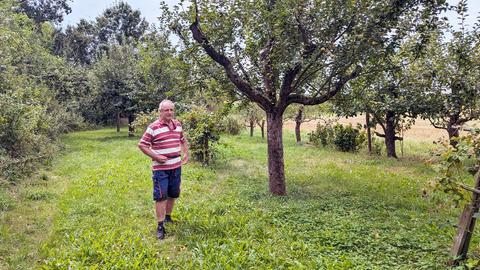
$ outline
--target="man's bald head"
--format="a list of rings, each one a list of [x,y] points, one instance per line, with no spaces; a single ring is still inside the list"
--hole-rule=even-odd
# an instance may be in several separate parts
[[[159,111],[160,117],[163,121],[167,122],[171,121],[174,117],[175,110],[174,107],[175,106],[173,102],[169,100],[166,99],[159,103]]]
[[[173,107],[175,106],[173,102],[171,100],[166,99],[162,100],[159,104],[159,110],[161,110],[163,106],[169,104],[167,105],[172,105]]]

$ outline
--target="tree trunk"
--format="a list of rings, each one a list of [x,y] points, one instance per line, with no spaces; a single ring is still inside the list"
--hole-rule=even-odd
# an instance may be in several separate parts
[[[120,112],[117,112],[116,117],[116,123],[117,133],[120,132]]]
[[[301,143],[301,138],[300,127],[302,123],[303,117],[303,107],[302,105],[299,109],[295,118],[295,123],[296,123],[295,127],[296,143],[299,144]]]
[[[286,193],[285,179],[284,168],[283,147],[282,136],[282,128],[283,124],[282,115],[275,112],[267,112],[267,130],[268,152],[268,160],[269,180],[269,184],[270,192],[276,195],[285,195]]]
[[[449,138],[450,145],[454,146],[452,147],[457,147],[455,146],[459,143],[455,140],[451,140],[454,138],[458,138],[459,136],[459,129],[456,123],[449,122],[447,125],[447,130]]]
[[[384,129],[385,137],[385,142],[387,153],[387,157],[392,157],[397,158],[395,144],[395,139],[396,141],[395,134],[395,113],[392,111],[387,111],[386,116],[385,131]]]
[[[133,124],[133,120],[134,122],[135,118],[133,114],[130,114],[128,117],[128,128],[129,130],[128,135],[129,137],[133,137],[135,132],[135,130]]]
[[[254,121],[250,120],[250,137],[253,137],[254,127]]]
[[[367,135],[368,149],[368,153],[371,154],[372,154],[372,140],[370,124],[370,115],[367,111],[366,116],[366,123]]]
[[[261,128],[261,135],[263,140],[265,136],[264,135],[265,131],[264,133],[265,129],[265,120],[262,120],[260,128]]]

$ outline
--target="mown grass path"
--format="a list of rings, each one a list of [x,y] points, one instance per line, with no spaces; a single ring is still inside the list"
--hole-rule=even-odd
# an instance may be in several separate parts
[[[421,198],[421,187],[434,175],[417,159],[397,161],[295,145],[292,134],[285,134],[285,156],[288,196],[274,197],[267,192],[266,143],[257,137],[251,138],[245,135],[223,138],[220,148],[221,158],[215,165],[206,168],[193,163],[183,167],[182,197],[178,202],[174,215],[178,222],[167,227],[168,238],[160,243],[155,238],[155,224],[151,191],[151,174],[148,160],[136,147],[137,139],[128,139],[125,133],[117,134],[109,129],[68,134],[64,140],[66,149],[45,176],[41,173],[16,188],[13,207],[1,213],[0,268],[15,269],[35,268],[50,269],[350,269],[444,269],[458,211],[440,209],[429,199]]]

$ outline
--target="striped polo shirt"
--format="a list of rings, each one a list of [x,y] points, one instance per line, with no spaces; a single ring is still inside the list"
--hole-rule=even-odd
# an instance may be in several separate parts
[[[156,161],[152,161],[152,171],[163,170],[169,170],[181,167],[181,142],[184,142],[185,138],[183,134],[181,122],[173,120],[171,126],[159,119],[150,124],[141,138],[138,145],[150,147],[156,154],[164,155],[169,159],[164,163],[159,163]]]

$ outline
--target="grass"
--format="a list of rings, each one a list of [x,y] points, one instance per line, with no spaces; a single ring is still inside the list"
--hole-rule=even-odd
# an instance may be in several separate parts
[[[406,155],[402,160],[370,157],[363,153],[353,154],[295,144],[293,133],[285,131],[285,166],[288,195],[281,197],[271,196],[268,191],[266,144],[260,137],[236,136],[224,136],[219,147],[221,157],[217,163],[208,168],[192,163],[183,168],[182,196],[173,213],[178,222],[167,227],[168,238],[160,243],[155,238],[155,224],[151,188],[151,174],[148,160],[136,147],[138,138],[128,139],[125,133],[117,134],[111,129],[68,134],[64,139],[66,149],[49,170],[0,192],[0,268],[9,269],[313,269],[444,269],[455,228],[459,210],[438,207],[433,198],[422,198],[421,188],[435,175],[421,162],[425,155],[425,146],[414,143],[405,145]],[[480,250],[476,234],[471,249]]]

